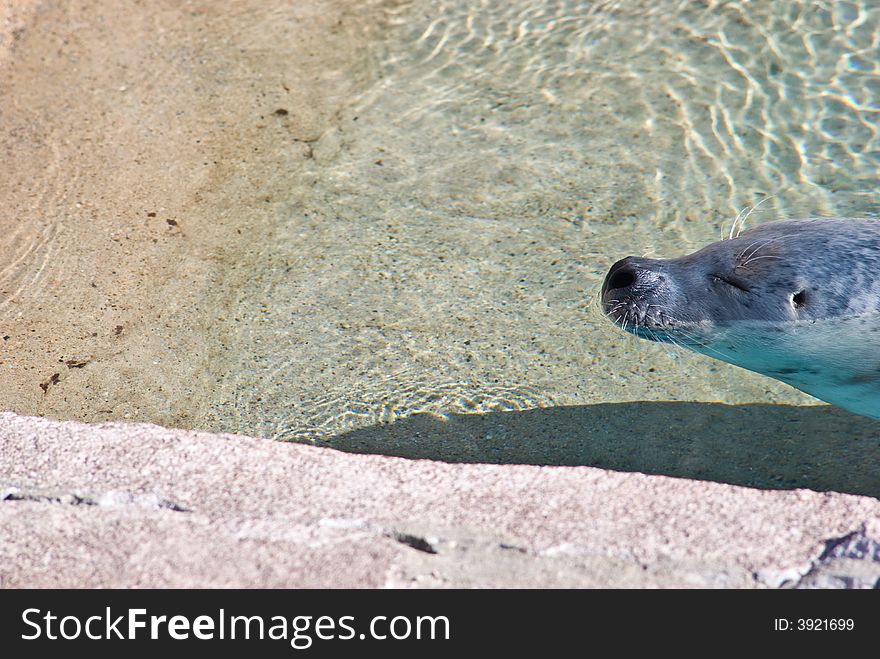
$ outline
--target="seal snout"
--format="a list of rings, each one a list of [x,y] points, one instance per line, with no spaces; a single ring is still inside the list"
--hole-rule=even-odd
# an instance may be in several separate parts
[[[602,289],[602,296],[603,302],[607,301],[610,297],[619,298],[620,294],[625,295],[638,283],[638,270],[634,263],[634,257],[630,256],[616,262],[611,268],[605,278]]]
[[[601,301],[604,313],[620,326],[633,329],[645,323],[655,324],[657,313],[656,308],[651,314],[647,313],[651,307],[659,285],[662,279],[660,262],[651,259],[629,256],[615,263],[606,275],[601,292]]]
[[[610,269],[604,281],[602,288],[602,301],[606,304],[611,301],[618,302],[640,296],[652,289],[658,282],[657,262],[647,259],[630,256],[616,262]]]

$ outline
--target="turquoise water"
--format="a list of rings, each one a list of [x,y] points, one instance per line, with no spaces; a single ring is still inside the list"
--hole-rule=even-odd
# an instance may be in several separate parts
[[[277,206],[278,228],[251,290],[242,291],[235,315],[245,320],[233,335],[239,359],[221,385],[209,427],[367,451],[360,432],[425,412],[440,420],[491,414],[495,425],[464,430],[474,443],[500,451],[513,440],[499,418],[504,412],[620,404],[619,413],[639,424],[639,401],[804,405],[817,402],[777,382],[702,357],[639,341],[617,330],[599,314],[595,299],[607,267],[626,254],[676,256],[719,238],[740,212],[756,206],[746,224],[811,215],[877,216],[878,212],[880,73],[877,58],[880,5],[867,2],[646,2],[502,2],[446,0],[402,5],[393,10],[386,38],[363,56],[376,81],[316,143],[289,145],[289,199]],[[430,433],[409,426],[406,434],[374,438],[368,450],[454,459],[463,457]],[[551,453],[568,440],[550,431],[530,433],[529,441]],[[604,413],[586,417],[592,439],[611,431]]]

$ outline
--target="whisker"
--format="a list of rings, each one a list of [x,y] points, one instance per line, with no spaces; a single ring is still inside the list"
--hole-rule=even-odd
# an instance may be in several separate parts
[[[746,261],[757,254],[759,250],[782,239],[780,235],[778,237],[767,240],[763,242],[759,241],[756,241],[752,243],[741,252],[737,258],[738,261]],[[745,252],[748,252],[752,250],[748,257]]]
[[[769,195],[761,200],[750,209],[746,215],[742,218],[741,223],[741,227],[737,234],[737,238],[739,235],[745,227],[745,224],[751,214],[759,207],[768,200],[774,198],[776,195]]]
[[[743,209],[739,211],[731,226],[729,234],[727,239],[732,241],[738,223],[742,218],[748,207],[744,207]],[[722,241],[724,238],[722,234]]]
[[[782,257],[775,255],[763,255],[761,256],[755,256],[751,257],[747,260],[739,265],[738,267],[747,267],[751,263],[757,260],[764,259],[781,259]]]
[[[725,361],[736,361],[731,356],[699,340],[694,336],[689,334],[682,330],[679,330],[680,334],[697,345],[720,356]]]

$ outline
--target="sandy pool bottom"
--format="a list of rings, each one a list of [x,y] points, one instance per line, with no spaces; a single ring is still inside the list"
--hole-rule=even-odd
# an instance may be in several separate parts
[[[591,195],[556,191],[557,197],[520,187],[529,165],[482,171],[479,158],[458,177],[419,178],[425,142],[390,141],[388,128],[405,109],[381,83],[384,36],[408,14],[401,3],[310,2],[266,7],[265,3],[239,3],[231,13],[208,3],[156,3],[123,10],[113,2],[20,3],[6,10],[0,64],[0,107],[8,174],[0,183],[3,253],[0,407],[23,414],[87,421],[128,420],[314,442],[348,450],[458,461],[588,465],[774,488],[811,487],[878,496],[880,483],[872,468],[880,451],[874,423],[823,407],[799,406],[811,399],[770,380],[629,338],[602,322],[591,303],[608,264],[636,243],[664,252],[713,236],[714,227],[677,235],[619,219],[625,204],[650,205],[630,189],[593,191],[610,205],[589,220],[533,224],[563,198],[576,198],[571,215],[587,217]],[[504,194],[490,192],[499,180]]]

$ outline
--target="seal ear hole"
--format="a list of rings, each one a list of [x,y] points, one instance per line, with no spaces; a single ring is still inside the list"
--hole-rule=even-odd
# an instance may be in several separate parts
[[[806,306],[807,298],[807,294],[805,290],[803,290],[796,293],[792,295],[792,303],[795,309],[801,309]]]

